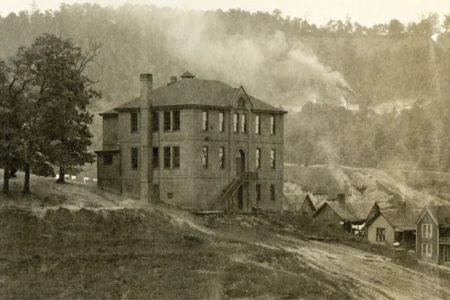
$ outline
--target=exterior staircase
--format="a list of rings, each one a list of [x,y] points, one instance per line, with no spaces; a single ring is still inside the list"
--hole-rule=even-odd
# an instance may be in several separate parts
[[[235,178],[227,185],[218,198],[210,208],[212,210],[222,210],[227,209],[228,200],[234,195],[243,184],[244,182],[252,180],[258,180],[258,172],[242,172],[239,176]]]

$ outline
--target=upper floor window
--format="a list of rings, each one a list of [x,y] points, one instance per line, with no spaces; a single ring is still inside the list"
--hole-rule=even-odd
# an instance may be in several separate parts
[[[173,110],[173,130],[175,131],[180,130],[180,112],[179,110],[175,110],[174,112]]]
[[[153,152],[152,163],[153,169],[159,169],[159,148],[157,147],[153,147]]]
[[[204,169],[208,168],[209,154],[208,148],[209,147],[205,146],[203,148],[203,152],[202,163]]]
[[[275,116],[270,116],[270,134],[275,135],[276,131],[276,129]]]
[[[244,133],[248,132],[247,131],[247,121],[246,114],[242,114],[241,119],[241,131]]]
[[[276,151],[275,149],[271,149],[270,156],[270,163],[271,169],[275,169],[276,167]]]
[[[245,99],[241,97],[241,98],[238,99],[238,107],[241,108],[245,108]]]
[[[430,224],[422,224],[422,238],[431,238],[432,236],[432,225]]]
[[[105,153],[103,157],[103,165],[112,165],[113,163],[113,154],[109,153]]]
[[[169,147],[164,147],[164,168],[166,169],[170,169],[171,167],[171,148]]]
[[[203,116],[203,125],[202,127],[204,131],[207,131],[208,129],[208,124],[209,120],[208,120],[209,118],[208,113],[207,111],[203,111],[202,118]]]
[[[224,115],[224,113],[223,112],[219,112],[219,131],[221,132],[225,131]]]
[[[135,133],[139,131],[139,124],[138,113],[131,113],[131,133]]]
[[[173,168],[180,168],[180,147],[173,147]]]
[[[153,133],[154,132],[158,132],[159,130],[159,113],[157,111],[153,111],[152,114]]]
[[[271,201],[275,201],[276,199],[276,193],[275,184],[271,184],[270,187],[270,197]]]
[[[224,169],[225,167],[225,149],[224,147],[220,147],[219,150],[219,167],[220,169]]]
[[[240,114],[236,113],[234,115],[234,132],[237,133],[239,132],[239,115]]]
[[[256,134],[260,134],[261,132],[261,121],[260,123],[261,118],[260,115],[256,115],[255,118],[255,132]]]
[[[261,150],[262,149],[258,148],[256,150],[256,163],[255,165],[256,169],[260,169],[261,165]]]
[[[134,169],[138,169],[139,167],[139,153],[138,148],[131,148],[131,168]]]
[[[170,131],[171,129],[171,112],[169,111],[164,111],[164,131]]]

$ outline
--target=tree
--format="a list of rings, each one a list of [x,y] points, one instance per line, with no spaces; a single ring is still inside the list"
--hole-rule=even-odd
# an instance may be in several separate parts
[[[403,24],[399,21],[396,19],[392,19],[394,20],[391,20],[388,27],[389,35],[394,36],[399,36],[404,32],[405,28]]]
[[[92,122],[93,116],[86,110],[90,100],[101,97],[100,93],[91,87],[95,82],[85,74],[86,67],[93,62],[99,50],[99,45],[92,45],[86,52],[77,46],[69,39],[58,38],[54,35],[44,34],[36,39],[30,48],[20,48],[18,56],[20,61],[29,67],[30,74],[33,78],[33,84],[39,108],[39,117],[30,122],[30,132],[39,131],[38,136],[42,137],[37,144],[41,145],[41,152],[36,152],[36,148],[30,147],[28,153],[26,172],[29,176],[30,165],[36,161],[51,163],[59,167],[59,176],[58,183],[64,183],[65,172],[75,166],[80,166],[94,161],[94,155],[88,151],[91,141],[92,135],[89,130],[89,126]]]

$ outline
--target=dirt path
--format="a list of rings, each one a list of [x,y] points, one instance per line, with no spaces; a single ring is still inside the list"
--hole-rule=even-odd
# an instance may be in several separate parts
[[[310,266],[326,273],[326,275],[340,281],[353,281],[358,286],[358,290],[353,291],[355,298],[374,299],[450,299],[450,289],[447,284],[438,279],[429,278],[421,274],[394,264],[386,258],[375,255],[342,245],[319,242],[307,242],[298,240],[294,238],[282,237],[280,235],[282,249],[296,254]]]

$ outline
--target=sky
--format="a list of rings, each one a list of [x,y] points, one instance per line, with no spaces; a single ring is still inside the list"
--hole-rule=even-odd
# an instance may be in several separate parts
[[[440,16],[450,14],[450,0],[275,0],[169,0],[64,0],[35,0],[38,8],[43,11],[51,9],[56,11],[62,3],[69,4],[90,2],[105,6],[119,7],[125,3],[146,4],[153,4],[157,6],[163,6],[176,7],[180,9],[209,10],[238,8],[252,12],[261,11],[271,12],[277,9],[281,10],[284,16],[298,17],[308,20],[308,22],[320,25],[326,24],[331,19],[339,19],[344,20],[347,16],[365,26],[381,23],[387,23],[394,18],[406,24],[410,22],[419,20],[421,16],[437,12]],[[12,12],[16,13],[22,10],[29,10],[33,0],[0,0],[0,15],[5,16]]]

